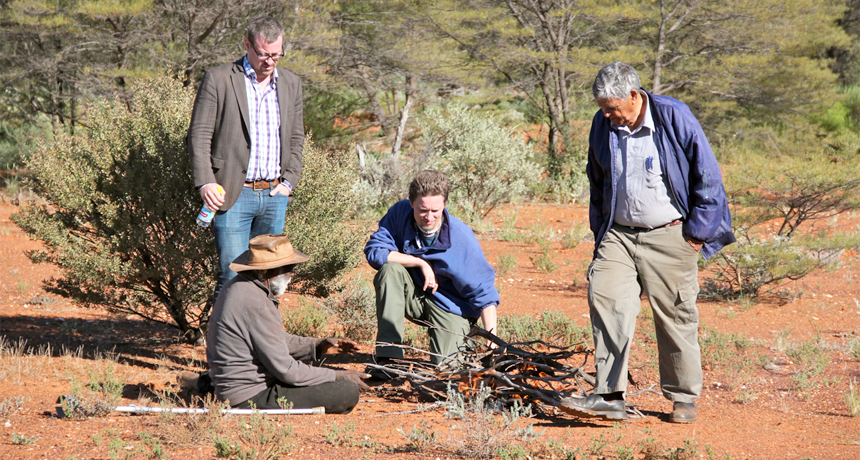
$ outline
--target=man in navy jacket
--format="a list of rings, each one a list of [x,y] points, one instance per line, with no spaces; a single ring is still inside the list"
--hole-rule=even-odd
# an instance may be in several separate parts
[[[395,345],[402,344],[405,318],[429,328],[431,360],[437,363],[456,353],[463,342],[463,337],[480,317],[487,331],[496,332],[496,307],[499,303],[499,294],[494,285],[495,275],[493,267],[488,263],[474,234],[463,222],[451,216],[445,208],[450,185],[446,176],[438,171],[424,170],[415,175],[409,187],[409,198],[393,205],[379,223],[379,229],[371,235],[364,251],[369,264],[378,271],[374,279],[378,324],[377,343],[393,344],[376,346],[376,364],[387,364],[393,358],[403,358],[403,350]],[[390,377],[383,372],[368,370],[377,378]]]
[[[735,240],[731,227],[730,214],[718,164],[700,124],[686,105],[670,97],[651,94],[641,88],[636,70],[621,61],[602,68],[593,83],[593,96],[601,109],[594,117],[590,133],[587,172],[590,183],[590,226],[595,238],[594,257],[588,272],[589,284],[588,297],[595,344],[596,385],[594,393],[574,408],[584,415],[614,420],[627,418],[623,397],[626,390],[629,352],[643,290],[652,306],[658,347],[661,387],[664,397],[674,402],[670,422],[691,423],[697,419],[695,400],[700,396],[702,385],[701,354],[697,338],[698,318],[696,300],[698,291],[697,265],[699,254],[707,258]]]

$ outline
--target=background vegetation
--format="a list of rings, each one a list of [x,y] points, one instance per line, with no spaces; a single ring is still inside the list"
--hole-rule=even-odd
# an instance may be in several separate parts
[[[455,205],[475,228],[498,203],[525,198],[552,201],[580,201],[586,189],[583,175],[589,122],[597,109],[589,96],[593,75],[604,64],[621,59],[636,66],[647,89],[686,101],[702,123],[724,168],[740,241],[709,262],[712,274],[705,291],[714,298],[784,296],[779,283],[828,266],[840,252],[858,247],[857,234],[835,235],[820,231],[829,218],[857,208],[860,112],[860,3],[856,0],[539,0],[373,0],[342,2],[287,0],[197,2],[185,0],[56,1],[14,0],[0,2],[0,164],[7,187],[30,176],[30,186],[47,201],[20,213],[16,222],[51,248],[44,257],[63,266],[66,279],[54,282],[54,288],[94,305],[103,305],[174,324],[198,338],[208,312],[205,293],[212,279],[212,246],[208,234],[195,231],[192,222],[199,201],[190,188],[182,139],[194,90],[206,68],[241,57],[243,28],[251,17],[270,13],[286,25],[285,56],[280,65],[299,74],[305,85],[306,125],[315,138],[306,151],[307,171],[289,213],[287,231],[315,261],[298,274],[304,291],[323,297],[347,289],[340,278],[360,260],[360,242],[371,224],[394,201],[403,197],[405,184],[417,168],[438,167],[453,176]]]

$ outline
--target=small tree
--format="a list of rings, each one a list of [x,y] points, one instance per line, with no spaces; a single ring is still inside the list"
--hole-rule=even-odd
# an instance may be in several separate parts
[[[194,221],[201,202],[192,185],[185,139],[194,95],[192,89],[169,77],[158,77],[137,82],[130,87],[133,110],[123,102],[115,101],[95,110],[86,125],[90,127],[75,135],[60,133],[53,142],[44,142],[35,149],[27,165],[34,176],[34,188],[49,204],[29,206],[14,216],[15,222],[32,237],[43,240],[48,251],[47,260],[60,266],[64,278],[48,280],[47,290],[75,299],[86,306],[98,306],[178,327],[192,341],[203,337],[211,305],[208,301],[214,287],[216,257],[211,232],[199,230]]]
[[[843,251],[860,247],[860,234],[829,231],[830,224],[821,224],[837,218],[840,213],[860,208],[860,162],[853,153],[845,154],[840,152],[856,150],[856,138],[845,145],[837,142],[830,145],[823,155],[817,152],[805,152],[792,155],[782,154],[778,159],[747,151],[736,157],[744,159],[741,167],[730,168],[726,176],[727,192],[734,207],[733,224],[738,243],[722,250],[705,264],[713,274],[705,279],[705,294],[715,298],[742,296],[756,298],[766,293],[784,296],[779,287],[784,280],[798,280],[814,271],[833,266]]]
[[[484,217],[500,203],[516,198],[527,191],[529,185],[537,181],[541,172],[540,166],[532,160],[533,152],[528,145],[509,131],[497,125],[495,121],[459,105],[454,105],[444,112],[435,108],[429,109],[422,123],[424,138],[436,156],[433,161],[434,165],[449,176],[452,184],[451,201],[462,208],[471,217]]]

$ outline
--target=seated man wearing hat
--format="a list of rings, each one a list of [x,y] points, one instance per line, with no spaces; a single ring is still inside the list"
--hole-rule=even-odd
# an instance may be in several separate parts
[[[217,398],[239,408],[278,409],[281,397],[294,408],[324,407],[327,413],[349,413],[359,401],[359,390],[368,388],[362,379],[370,376],[356,371],[311,367],[300,360],[315,360],[321,355],[342,352],[354,352],[360,348],[353,340],[337,338],[317,339],[295,336],[285,332],[276,298],[285,292],[296,264],[306,261],[308,257],[293,248],[285,235],[262,235],[250,240],[249,250],[236,259],[229,267],[239,273],[224,285],[211,314],[207,338],[207,357],[210,368],[209,376]]]

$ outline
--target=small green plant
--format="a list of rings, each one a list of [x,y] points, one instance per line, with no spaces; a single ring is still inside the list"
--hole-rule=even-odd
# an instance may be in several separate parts
[[[742,359],[745,351],[753,346],[753,343],[737,334],[733,334],[721,333],[707,326],[703,326],[702,332],[699,336],[699,340],[702,356],[702,362],[704,366],[724,366]]]
[[[822,373],[830,361],[829,355],[820,337],[816,337],[808,341],[798,343],[786,350],[786,354],[790,357],[797,366],[798,374],[806,374],[810,377],[815,377]]]
[[[20,435],[14,432],[13,432],[11,436],[11,443],[15,445],[30,445],[36,443],[40,438],[36,437],[34,438],[28,437],[24,435]]]
[[[75,376],[70,376],[71,384],[71,395],[62,397],[61,405],[66,418],[77,420],[82,420],[92,417],[102,417],[110,414],[121,399],[124,385],[117,377],[115,371],[116,362],[109,360],[99,360],[95,362],[102,370],[94,370],[91,366],[87,365],[88,383],[82,384]]]
[[[694,440],[688,440],[690,439],[684,441],[684,445],[683,446],[670,451],[667,457],[667,460],[692,460],[697,458],[697,447],[698,443]]]
[[[857,417],[860,413],[860,392],[856,387],[854,381],[850,381],[849,384],[849,391],[845,395],[845,399],[848,410],[849,415],[852,417]]]
[[[548,251],[543,251],[535,256],[530,257],[530,259],[534,265],[536,269],[542,272],[547,273],[552,273],[558,270],[558,266],[554,262]]]
[[[407,435],[400,426],[396,430],[409,440],[409,448],[416,452],[423,452],[434,447],[437,441],[437,437],[435,431],[432,430],[426,421],[422,421],[420,426],[413,425],[412,429]]]
[[[349,422],[341,428],[334,423],[324,426],[323,433],[326,441],[334,447],[347,446],[353,447],[357,445],[354,422]]]
[[[498,276],[505,276],[509,274],[516,268],[517,264],[516,258],[512,253],[507,254],[499,255],[496,261],[496,272]]]
[[[569,228],[562,238],[561,243],[563,249],[575,249],[591,231],[589,227],[583,222],[577,221],[574,225]]]
[[[281,310],[281,317],[286,331],[291,334],[306,337],[321,337],[327,335],[328,317],[325,313],[319,306],[307,300],[303,297],[299,297],[298,302],[298,308],[293,308],[287,307]]]
[[[16,286],[16,290],[19,294],[23,295],[24,294],[29,290],[30,286],[30,284],[25,282],[24,280],[19,277]]]
[[[336,295],[328,297],[324,302],[325,309],[333,315],[337,317],[343,329],[343,336],[359,342],[365,342],[375,339],[377,327],[375,296],[371,281],[362,274],[350,280]]]
[[[17,396],[13,398],[6,398],[0,401],[0,418],[4,418],[9,416],[16,411],[22,407],[24,403],[24,398],[20,396]]]
[[[526,429],[517,429],[513,426],[522,418],[532,417],[531,406],[523,406],[517,401],[507,408],[491,400],[491,390],[482,384],[476,391],[466,397],[449,384],[447,392],[447,399],[444,405],[447,417],[461,422],[454,439],[454,449],[468,458],[490,458],[504,454],[502,450],[511,448],[512,441],[518,439],[524,443],[528,443],[542,434],[534,431],[532,423]],[[517,452],[508,450],[507,454],[512,455]],[[499,411],[502,416],[500,421],[497,415]]]
[[[144,453],[148,459],[154,459],[159,460],[168,458],[169,456],[165,448],[159,439],[144,432],[142,432],[137,435],[143,446],[137,449]]]
[[[854,337],[848,344],[848,352],[851,357],[856,361],[860,361],[860,340]]]
[[[212,440],[217,456],[224,458],[236,458],[242,460],[274,460],[279,458],[283,455],[289,454],[295,447],[295,443],[291,438],[293,429],[291,424],[282,425],[279,421],[271,419],[268,415],[254,411],[244,423],[239,423],[239,443],[220,435],[213,436]]]

